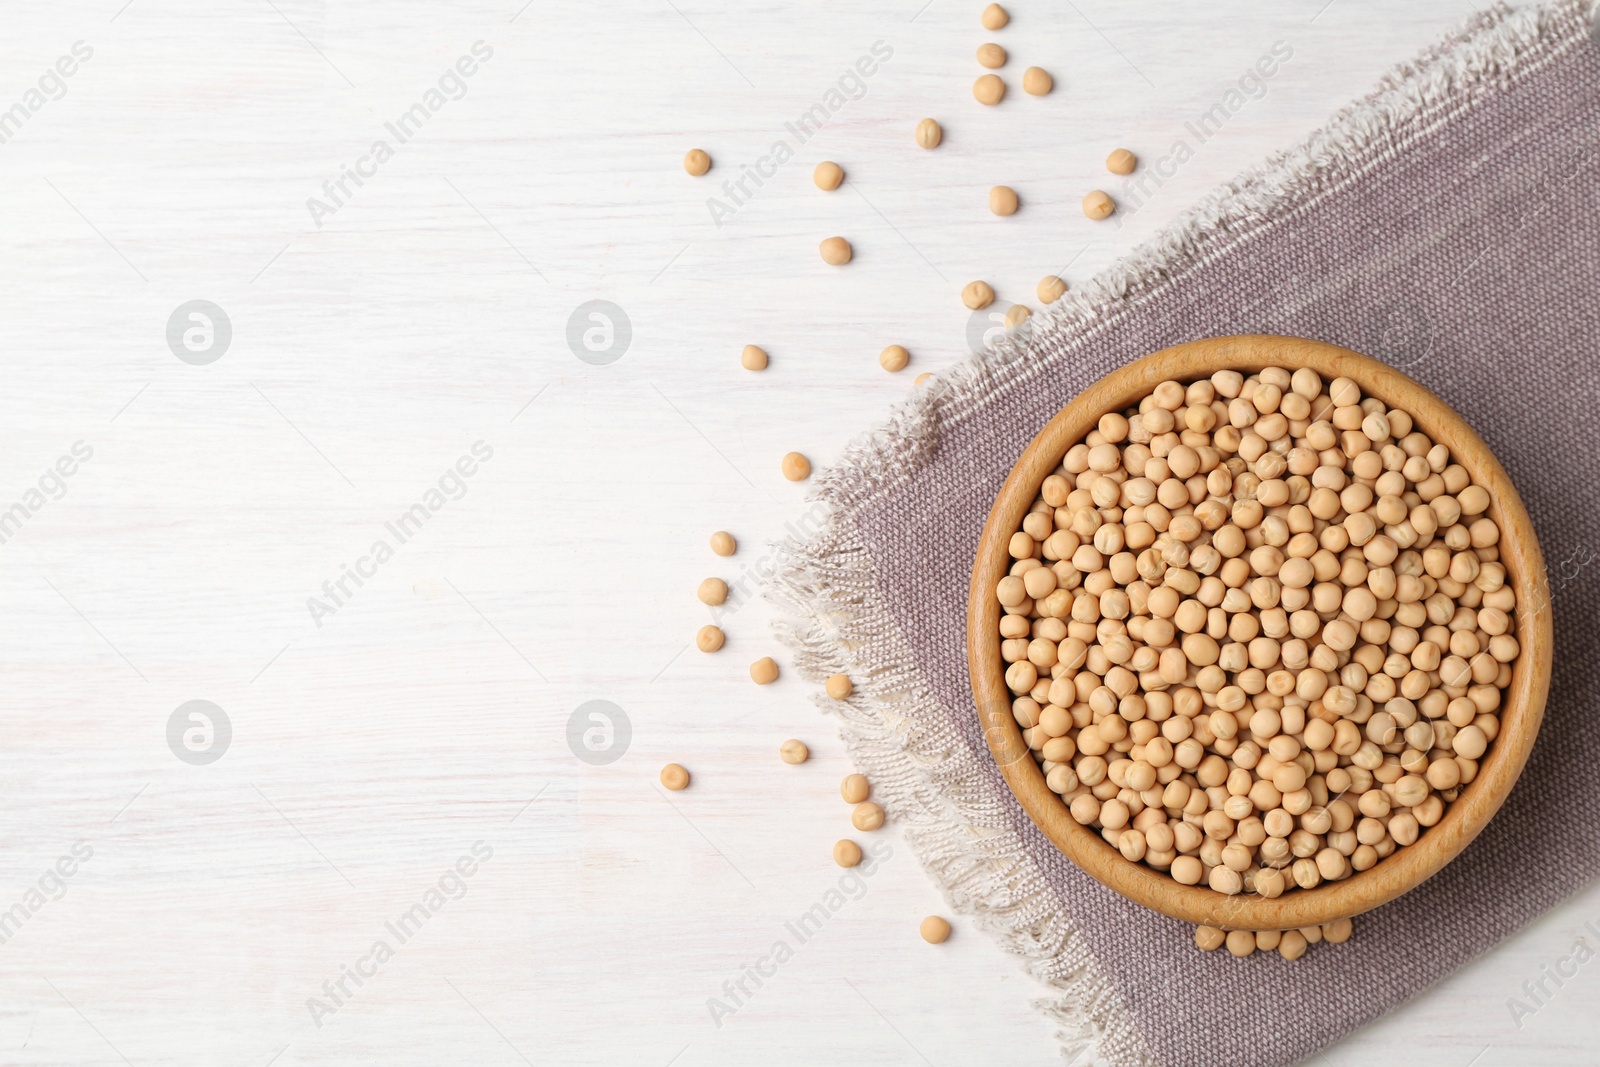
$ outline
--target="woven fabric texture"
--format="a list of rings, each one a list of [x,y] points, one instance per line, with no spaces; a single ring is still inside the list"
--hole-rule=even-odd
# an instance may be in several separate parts
[[[951,373],[850,449],[819,485],[832,516],[818,537],[792,543],[774,595],[794,619],[785,632],[803,672],[817,678],[843,669],[858,680],[857,696],[836,711],[851,751],[953,905],[1001,940],[1060,995],[1040,1005],[1060,1022],[1067,1057],[1170,1067],[1275,1067],[1293,1063],[1410,998],[1600,875],[1600,834],[1551,831],[1600,823],[1600,732],[1593,729],[1600,698],[1590,681],[1600,669],[1600,419],[1600,53],[1579,3],[1515,11],[1497,7],[1400,70],[1306,141],[1224,188],[1126,261],[1035,317],[1033,332]],[[1400,367],[1453,405],[1496,451],[1524,497],[1549,565],[1557,649],[1546,721],[1525,773],[1501,813],[1458,860],[1418,889],[1356,920],[1354,938],[1290,963],[1269,952],[1243,960],[1195,950],[1192,930],[1105,890],[1054,850],[1010,795],[985,747],[969,686],[964,649],[966,592],[978,535],[1002,479],[1029,440],[1067,400],[1112,369],[1160,348],[1195,338],[1244,333],[1296,335],[1345,345]]]

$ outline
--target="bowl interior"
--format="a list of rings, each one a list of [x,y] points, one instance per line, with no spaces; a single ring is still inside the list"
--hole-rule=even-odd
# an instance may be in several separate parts
[[[1480,832],[1504,800],[1525,763],[1541,722],[1547,694],[1552,642],[1546,569],[1531,522],[1503,467],[1468,424],[1432,392],[1390,366],[1338,346],[1292,337],[1236,336],[1187,342],[1143,357],[1104,377],[1066,405],[1036,436],[1013,467],[993,505],[979,542],[968,600],[968,658],[974,696],[987,741],[1012,791],[1041,831],[1073,861],[1105,885],[1146,906],[1183,921],[1237,929],[1291,929],[1351,916],[1378,906],[1418,885],[1447,864]],[[1001,609],[992,592],[1011,564],[1007,541],[1070,446],[1085,437],[1103,413],[1133,406],[1163,380],[1189,381],[1228,368],[1250,373],[1271,366],[1315,369],[1326,381],[1342,375],[1358,383],[1363,393],[1410,412],[1418,429],[1449,448],[1451,454],[1492,497],[1488,515],[1499,525],[1501,558],[1517,598],[1515,634],[1521,648],[1500,708],[1500,733],[1480,762],[1478,774],[1434,826],[1369,869],[1309,890],[1297,889],[1272,900],[1253,895],[1226,896],[1203,886],[1182,886],[1165,873],[1127,860],[1090,828],[1077,823],[1047,784],[1012,714],[997,632]]]

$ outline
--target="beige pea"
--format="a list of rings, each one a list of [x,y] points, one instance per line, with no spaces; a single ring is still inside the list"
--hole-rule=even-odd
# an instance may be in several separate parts
[[[1196,926],[1195,935],[1196,946],[1205,951],[1213,951],[1223,945],[1226,939],[1226,933],[1218,928],[1204,925]]]
[[[849,242],[842,237],[834,236],[823,240],[819,246],[819,252],[824,262],[831,265],[843,265],[849,263],[853,257],[853,251]]]
[[[1067,285],[1059,276],[1051,275],[1041,279],[1036,287],[1036,293],[1041,303],[1049,304],[1060,298],[1067,291]]]
[[[1352,919],[1345,918],[1322,924],[1321,929],[1323,940],[1331,944],[1341,944],[1348,940],[1351,935],[1353,928]]]
[[[874,802],[866,801],[856,805],[851,814],[852,825],[857,829],[865,832],[879,829],[883,825],[885,816],[882,808]]]
[[[1001,185],[992,187],[989,193],[989,208],[992,213],[998,216],[1011,216],[1018,210],[1019,200],[1015,191],[1009,187]]]
[[[939,944],[947,940],[951,932],[951,924],[943,918],[938,916],[928,916],[920,923],[919,932],[924,941],[931,944]]]
[[[1031,95],[1040,96],[1050,93],[1053,88],[1053,79],[1049,73],[1036,66],[1027,68],[1023,75],[1022,84],[1025,92]]]
[[[931,118],[925,118],[920,121],[915,129],[915,139],[918,145],[925,149],[931,149],[937,147],[942,141],[942,128],[938,122]]]
[[[1137,167],[1137,158],[1130,150],[1118,148],[1107,156],[1106,165],[1108,172],[1122,176],[1130,175]]]
[[[981,24],[984,28],[991,31],[1001,29],[1009,23],[1009,14],[1006,9],[997,3],[991,3],[983,11],[980,18]]]
[[[794,739],[790,739],[783,742],[779,751],[781,760],[787,764],[796,765],[806,762],[809,757],[809,749],[804,743]]]
[[[1100,190],[1094,190],[1084,197],[1082,203],[1082,209],[1085,216],[1092,220],[1099,221],[1109,217],[1115,210],[1115,202],[1108,194]]]
[[[682,765],[675,763],[669,763],[662,768],[659,776],[661,784],[666,788],[673,791],[680,791],[687,787],[690,781],[690,774]]]
[[[1304,934],[1297,930],[1291,930],[1283,932],[1278,944],[1278,951],[1284,959],[1292,961],[1301,958],[1308,949],[1308,942]]]
[[[962,289],[962,301],[970,310],[979,310],[992,304],[995,298],[994,289],[987,283],[981,280],[970,283]]]
[[[809,461],[803,454],[796,452],[789,452],[781,459],[781,470],[784,477],[791,481],[802,481],[809,477],[811,470],[811,465]]]
[[[1015,329],[1032,316],[1031,309],[1023,305],[1017,304],[1008,309],[1004,317],[1004,323],[1007,329]]]
[[[908,350],[900,345],[890,345],[883,349],[879,357],[880,366],[886,371],[893,373],[903,370],[908,364],[910,356]]]
[[[841,839],[834,845],[832,853],[834,862],[839,866],[845,868],[851,868],[857,866],[862,860],[862,851],[859,845],[853,841],[846,839]]]
[[[719,578],[712,577],[702,580],[697,589],[697,597],[703,603],[709,606],[715,606],[723,604],[726,600],[728,592],[727,582]]]
[[[687,173],[692,176],[702,176],[710,170],[712,165],[711,157],[703,150],[696,148],[688,151],[684,158],[684,167]]]
[[[770,657],[764,657],[750,664],[749,673],[752,680],[759,685],[766,685],[775,681],[779,675],[779,669],[777,663]]]
[[[842,780],[840,790],[842,798],[849,804],[859,804],[867,799],[870,794],[870,783],[866,777],[858,773],[854,773],[847,776]]]
[[[731,556],[736,552],[737,544],[736,539],[729,533],[725,531],[717,531],[710,536],[710,547],[716,555],[725,557]]]
[[[1005,94],[1005,83],[998,75],[986,74],[976,80],[973,87],[973,95],[978,102],[986,106],[994,106],[1001,102]]]
[[[767,368],[769,360],[767,352],[759,346],[753,345],[745,345],[741,353],[741,364],[744,369],[755,371],[760,371]]]
[[[718,626],[708,624],[698,630],[696,636],[696,644],[700,651],[708,653],[714,652],[722,648],[725,642],[725,634]]]
[[[1225,942],[1227,949],[1233,956],[1241,958],[1251,955],[1256,950],[1256,938],[1254,932],[1243,930],[1235,930],[1227,933]]]
[[[853,693],[853,682],[847,674],[836,674],[829,677],[825,683],[825,691],[829,697],[835,700],[845,700]]]
[[[1004,66],[1007,61],[1007,53],[1003,47],[993,42],[989,42],[979,46],[976,55],[977,60],[981,66],[990,69],[998,69]]]
[[[816,186],[825,191],[833,191],[839,187],[844,179],[844,171],[840,165],[832,161],[822,161],[814,168],[813,179]]]

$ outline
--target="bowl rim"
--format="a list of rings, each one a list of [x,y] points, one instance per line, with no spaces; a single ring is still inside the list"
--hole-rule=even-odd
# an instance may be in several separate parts
[[[1441,870],[1481,832],[1506,798],[1526,762],[1542,721],[1548,690],[1553,643],[1546,569],[1533,525],[1506,471],[1468,422],[1428,389],[1392,366],[1338,345],[1287,336],[1237,335],[1189,341],[1148,354],[1107,374],[1066,403],[1025,447],[995,497],[978,542],[968,594],[967,653],[972,690],[985,739],[1011,791],[1040,831],[1068,858],[1108,888],[1174,919],[1228,929],[1274,930],[1300,928],[1360,914],[1400,896]],[[1105,412],[1131,407],[1163,380],[1191,381],[1228,368],[1250,373],[1271,366],[1314,369],[1327,381],[1344,375],[1392,408],[1402,408],[1491,494],[1489,514],[1500,527],[1501,560],[1517,596],[1516,633],[1520,649],[1500,710],[1501,729],[1475,775],[1435,826],[1365,871],[1309,890],[1298,889],[1271,900],[1252,894],[1223,895],[1203,885],[1185,886],[1145,864],[1129,861],[1091,829],[1076,823],[1029,751],[1011,711],[1012,695],[1004,681],[998,634],[1000,606],[991,591],[1010,566],[1008,544],[1045,478]]]

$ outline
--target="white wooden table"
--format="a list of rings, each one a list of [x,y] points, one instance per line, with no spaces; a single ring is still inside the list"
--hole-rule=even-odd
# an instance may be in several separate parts
[[[965,352],[961,284],[981,276],[1024,303],[1042,274],[1089,277],[1237,170],[1301,135],[1472,9],[1469,0],[1210,5],[1015,2],[1009,29],[983,34],[976,2],[753,5],[666,0],[600,4],[137,0],[13,0],[0,15],[0,184],[6,200],[0,317],[0,591],[7,599],[0,804],[0,1062],[24,1064],[1038,1064],[1056,1059],[1031,978],[963,921],[940,949],[916,939],[920,917],[947,909],[891,827],[879,835],[893,855],[720,1026],[707,1007],[842,878],[828,850],[849,828],[835,788],[848,763],[796,677],[753,688],[744,664],[777,650],[757,586],[764,545],[806,514],[802,489],[780,479],[777,457],[796,448],[823,464],[912,385]],[[1600,915],[1592,890],[1420,999],[1312,1061],[1417,1065],[1592,1064],[1600,966],[1586,966],[1518,1028],[1505,1003]],[[1280,40],[1293,57],[1121,226],[1088,224],[1075,207],[1119,144],[1153,162]],[[876,44],[893,53],[718,227],[705,201],[761,157]],[[591,299],[624,308],[632,336],[615,361],[579,360],[566,342],[569,316]],[[687,647],[708,614],[692,594],[706,575],[746,576],[752,600],[727,617],[728,649],[711,657]],[[604,766],[574,756],[568,719],[593,699],[622,708],[631,731]],[[972,102],[973,49],[991,36],[1011,50],[1012,97],[992,111]],[[169,719],[189,700],[213,701],[212,733],[168,746]],[[170,347],[167,320],[193,299],[222,308],[232,339],[181,315]],[[857,261],[843,274],[818,262],[816,242],[836,232],[853,240]],[[987,213],[987,187],[1013,184],[1025,206],[1010,220]],[[1053,96],[1023,97],[1015,79],[1035,63],[1056,74]],[[654,778],[673,759],[695,772],[693,787],[668,798]],[[945,123],[942,149],[916,149],[910,128],[926,114]],[[823,195],[809,173],[825,157],[844,164],[847,185]],[[876,352],[895,341],[915,353],[908,373],[883,374]],[[811,743],[809,764],[779,764],[776,745],[791,735]],[[765,375],[738,369],[744,343],[772,352]],[[698,182],[679,163],[696,145],[717,161]],[[741,537],[733,560],[706,550],[717,527]]]

